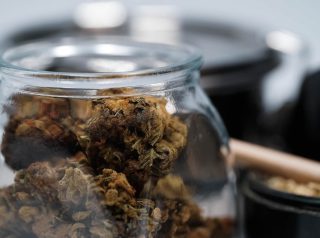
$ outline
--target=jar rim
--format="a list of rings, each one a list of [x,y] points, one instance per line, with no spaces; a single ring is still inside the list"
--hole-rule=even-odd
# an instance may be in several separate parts
[[[131,37],[113,36],[94,37],[90,36],[82,37],[76,37],[54,37],[27,43],[12,47],[4,51],[0,58],[0,69],[1,73],[8,75],[26,85],[39,87],[78,88],[93,88],[99,85],[98,88],[108,87],[141,86],[145,84],[160,83],[163,79],[169,75],[172,80],[179,78],[178,76],[184,73],[199,69],[202,63],[202,57],[198,50],[192,46],[184,44],[179,45],[139,41]],[[80,53],[79,47],[87,47],[91,46],[106,46],[102,54],[108,54],[108,45],[110,50],[117,56],[117,49],[121,51],[118,54],[130,57],[130,55],[125,55],[126,52],[121,52],[122,47],[131,47],[134,52],[143,55],[143,52],[151,62],[153,57],[157,57],[157,53],[163,59],[167,58],[171,60],[165,64],[153,67],[145,67],[141,69],[126,71],[95,72],[59,71],[53,71],[28,67],[22,64],[31,64],[27,61],[38,57],[41,61],[41,54],[55,50],[60,49],[60,53],[64,58],[72,57]],[[129,80],[139,78],[149,78],[149,82],[146,80]],[[48,56],[49,57],[62,57],[56,55]],[[157,80],[150,80],[150,77],[157,78]]]

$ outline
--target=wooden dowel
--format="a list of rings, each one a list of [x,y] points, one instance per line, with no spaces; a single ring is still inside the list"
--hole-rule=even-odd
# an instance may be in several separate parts
[[[282,176],[296,180],[302,182],[307,182],[311,181],[316,182],[320,182],[320,163],[315,161],[310,160],[303,157],[293,155],[264,147],[246,142],[235,139],[231,139],[230,144],[231,150],[234,155],[236,163],[247,166],[252,168],[261,170],[276,175]]]

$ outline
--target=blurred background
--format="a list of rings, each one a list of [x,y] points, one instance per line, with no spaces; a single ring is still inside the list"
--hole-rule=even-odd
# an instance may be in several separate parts
[[[315,67],[320,63],[320,31],[318,25],[318,10],[320,6],[320,1],[312,0],[306,2],[297,0],[272,0],[266,1],[244,0],[240,2],[236,2],[231,0],[220,1],[214,0],[203,0],[191,1],[179,0],[173,1],[165,0],[157,1],[127,0],[122,2],[128,5],[130,8],[134,8],[138,5],[145,4],[163,5],[174,4],[184,16],[192,17],[236,23],[241,23],[259,29],[285,29],[293,31],[301,35],[309,43],[312,50],[311,65]],[[31,0],[24,2],[17,0],[10,0],[1,3],[1,26],[0,33],[2,36],[12,31],[29,24],[38,24],[45,21],[52,20],[59,20],[70,17],[75,7],[82,2],[89,2],[91,1],[73,0],[64,1],[62,0],[51,1],[45,0]]]
[[[186,43],[194,45],[202,52],[204,59],[201,75],[201,84],[220,114],[230,135],[236,138],[320,161],[320,38],[319,17],[320,1],[278,0],[259,1],[255,0],[244,0],[240,1],[228,0],[221,1],[213,0],[180,0],[144,1],[132,0],[122,1],[110,0],[90,1],[80,0],[56,1],[40,0],[11,0],[0,3],[0,44],[2,49],[28,41],[59,36],[82,35],[98,36],[103,35],[129,35],[140,40],[179,44]],[[288,201],[293,200],[280,194],[273,203],[284,203],[283,207],[278,206],[274,208],[264,204],[265,198],[270,199],[274,194],[254,182],[243,180],[248,188],[239,186],[247,200],[245,221],[253,235],[247,237],[319,237],[320,230],[315,231],[320,219],[319,208],[319,200],[294,200],[293,209],[287,212]],[[257,197],[252,197],[253,191],[257,193]]]
[[[59,0],[54,1],[32,0],[25,2],[13,0],[1,3],[0,41],[3,48],[31,40],[62,35],[130,35],[141,40],[175,43],[186,43],[196,45],[204,55],[201,83],[222,117],[231,136],[263,145],[316,159],[320,156],[320,149],[317,144],[320,139],[320,126],[317,122],[320,117],[320,97],[317,92],[320,88],[318,70],[320,63],[320,31],[317,25],[319,1],[275,0],[264,1],[246,0],[239,2],[228,0],[223,1],[207,0],[187,1],[183,0],[169,1],[115,1],[107,0],[103,1]]]

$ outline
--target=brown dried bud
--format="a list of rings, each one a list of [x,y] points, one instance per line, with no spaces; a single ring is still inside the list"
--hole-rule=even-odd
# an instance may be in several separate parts
[[[190,200],[190,193],[185,185],[182,180],[181,177],[172,175],[170,174],[160,179],[157,184],[153,191],[153,196],[156,198],[163,198],[173,200],[177,199],[180,200],[186,200],[184,201]]]
[[[30,119],[26,119],[20,122],[15,122],[9,123],[6,129],[1,150],[5,158],[6,163],[13,169],[19,169],[28,167],[32,162],[41,161],[70,156],[76,153],[80,148],[76,137],[72,132],[53,121],[47,117],[44,117],[37,120]]]
[[[87,120],[91,117],[93,108],[92,107],[92,102],[93,101],[89,100],[71,99],[70,101],[71,113],[71,117],[74,119],[79,119],[83,121]]]
[[[0,237],[39,237],[54,238],[58,237],[75,238],[155,237],[160,238],[175,237],[204,238],[219,237],[227,232],[229,226],[220,220],[206,219],[202,216],[200,209],[191,199],[190,193],[181,178],[170,174],[174,162],[178,159],[187,143],[187,126],[178,117],[170,115],[166,109],[166,100],[160,97],[146,96],[113,96],[123,92],[132,92],[132,89],[115,89],[99,92],[104,96],[111,96],[96,100],[67,98],[67,99],[36,96],[23,96],[17,95],[12,98],[13,104],[5,108],[9,115],[9,121],[5,129],[3,143],[1,149],[7,164],[14,169],[22,169],[17,172],[14,185],[0,190]]]
[[[92,213],[92,211],[78,211],[80,212],[75,212],[72,216],[73,220],[77,222],[79,222],[85,220],[90,217],[90,216]]]
[[[91,225],[89,229],[90,234],[92,238],[112,238],[121,237],[116,234],[115,227],[114,225],[109,222],[111,221],[105,220],[102,220],[98,221],[94,221]]]
[[[118,173],[113,170],[109,169],[103,169],[102,174],[95,177],[95,183],[99,189],[98,193],[104,194],[105,199],[103,203],[108,206],[118,206],[120,207],[126,204],[130,205],[134,205],[135,202],[133,198],[135,194],[135,190],[128,182],[125,175],[121,173]]]
[[[30,194],[29,194],[25,192],[16,192],[16,199],[19,201],[26,201],[30,199],[31,198]]]
[[[33,193],[40,195],[43,200],[53,201],[57,200],[56,193],[57,187],[57,183],[58,175],[55,169],[47,162],[37,162],[30,165],[26,170],[22,170],[17,173],[15,179],[17,185],[21,185],[26,192]],[[29,197],[28,194],[20,192],[15,194],[21,198],[18,199],[26,199]]]
[[[162,177],[170,172],[174,161],[178,158],[180,153],[186,144],[187,132],[186,126],[177,117],[173,117],[167,112],[165,107],[166,101],[160,98],[152,97],[130,97],[126,98],[110,98],[96,101],[92,117],[88,122],[85,130],[88,134],[80,145],[85,145],[85,150],[89,158],[91,165],[99,171],[106,167],[111,168],[117,171],[125,174],[139,194],[142,190],[146,182],[152,177]]]
[[[26,206],[24,206],[20,208],[18,212],[19,216],[19,218],[23,220],[24,222],[29,223],[33,221],[39,214],[39,212],[40,212],[38,208],[34,207]]]
[[[78,205],[80,204],[83,199],[85,199],[91,190],[91,184],[92,178],[89,174],[84,174],[82,170],[78,168],[67,168],[65,171],[64,177],[60,180],[57,187],[58,191],[58,197],[61,202],[66,203],[72,203]]]
[[[152,212],[152,216],[154,220],[159,221],[161,220],[161,216],[162,217],[160,208],[156,207],[158,208],[155,208]]]
[[[85,232],[86,226],[82,223],[76,223],[72,225],[70,230],[69,233],[69,237],[72,238],[85,238],[86,236],[85,237]]]

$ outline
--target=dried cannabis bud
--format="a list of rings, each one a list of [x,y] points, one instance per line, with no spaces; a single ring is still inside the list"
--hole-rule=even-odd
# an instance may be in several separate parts
[[[87,173],[88,170],[81,164],[78,166],[75,160],[63,160],[56,164],[51,164],[47,162],[37,162],[32,164],[26,169],[18,172],[15,181],[16,185],[1,190],[0,210],[5,218],[0,224],[0,236],[5,238],[4,234],[18,234],[18,237],[101,237],[117,237],[116,232],[115,225],[111,225],[112,216],[104,206],[105,199],[102,193],[92,174]],[[129,183],[126,181],[118,180],[116,178],[112,181],[116,184]],[[113,205],[122,208],[118,203]],[[113,189],[117,192],[117,186]]]
[[[5,132],[4,140],[2,146],[2,152],[5,156],[6,163],[14,169],[26,168],[31,162],[48,160],[75,154],[80,149],[76,136],[71,131],[47,117],[43,117],[38,119],[26,119],[16,122],[17,121],[10,122]]]
[[[158,181],[157,185],[154,189],[152,195],[153,199],[158,205],[162,213],[161,221],[163,223],[159,232],[156,237],[163,238],[168,237],[209,238],[232,237],[232,229],[233,225],[231,220],[226,218],[224,219],[215,219],[205,218],[202,216],[200,208],[192,201],[191,193],[185,185],[180,177],[172,175],[167,175]]]
[[[187,143],[187,126],[177,117],[169,114],[166,109],[166,99],[149,96],[115,96],[92,100],[52,98],[39,96],[27,96],[17,95],[12,98],[13,104],[5,109],[10,117],[4,132],[4,137],[1,149],[7,164],[17,171],[14,184],[0,190],[0,237],[11,238],[19,237],[36,238],[53,238],[57,237],[74,238],[138,238],[183,238],[211,238],[230,237],[232,223],[227,219],[204,218],[199,207],[193,202],[191,194],[181,178],[170,173],[174,162],[178,159]],[[102,96],[108,96],[124,92],[121,89],[103,91]]]
[[[80,129],[80,122],[86,120],[90,117],[91,105],[91,101],[87,100],[71,99],[53,98],[40,96],[20,95],[15,95],[11,100],[10,106],[6,106],[5,109],[9,116],[9,121],[6,126],[3,140],[1,150],[5,158],[7,164],[12,168],[16,170],[28,167],[32,162],[39,161],[43,161],[62,157],[71,156],[81,150],[75,129]]]
[[[128,178],[139,193],[150,177],[160,177],[169,173],[173,162],[178,158],[179,154],[186,144],[187,132],[186,126],[177,118],[169,115],[165,108],[165,101],[151,97],[132,97],[128,98],[99,100],[95,102],[96,106],[91,119],[87,122],[85,142],[80,144],[86,144],[86,152],[94,167],[100,170],[106,167],[112,168],[126,174]]]
[[[318,183],[312,182],[304,183],[298,182],[292,179],[285,178],[276,176],[272,176],[267,178],[265,182],[270,188],[289,193],[292,193],[298,195],[312,197],[320,197],[320,184]]]
[[[219,232],[224,235],[229,234],[231,230],[222,219],[206,219],[201,216],[201,212],[197,205],[191,201],[191,195],[180,177],[168,175],[159,180],[148,198],[136,198],[136,192],[123,173],[119,173],[111,169],[104,169],[101,174],[95,175],[90,167],[81,156],[70,159],[64,159],[54,162],[33,162],[27,169],[18,171],[15,179],[16,185],[0,190],[0,233],[1,237],[7,237],[14,234],[18,237],[111,237],[191,237],[218,237]]]

